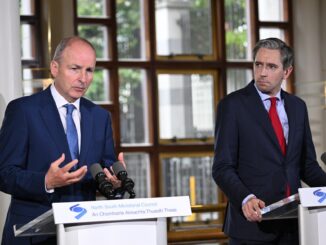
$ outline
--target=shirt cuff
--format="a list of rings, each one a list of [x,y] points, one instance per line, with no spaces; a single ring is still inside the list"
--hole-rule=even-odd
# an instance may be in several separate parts
[[[47,189],[45,181],[44,183],[45,191],[48,193],[54,193],[54,189]]]
[[[253,194],[249,194],[248,196],[244,198],[242,202],[242,206],[246,204],[248,200],[252,198],[256,198],[257,197]]]

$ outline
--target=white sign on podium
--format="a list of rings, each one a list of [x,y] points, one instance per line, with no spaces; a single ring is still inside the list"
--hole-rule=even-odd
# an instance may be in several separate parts
[[[166,218],[170,217],[191,215],[190,201],[188,196],[181,196],[179,197],[170,197],[114,200],[74,202],[58,203],[53,203],[53,209],[36,218],[36,219],[23,226],[18,229],[15,226],[15,236],[26,236],[48,234],[54,233],[53,230],[56,226],[57,244],[62,245],[74,244],[83,245],[94,244],[99,245],[116,244],[151,245],[167,245],[167,229]]]
[[[326,187],[317,187],[313,188],[300,188],[299,191],[300,200],[301,204],[299,206],[299,219],[300,241],[300,245],[312,245],[310,244],[318,245],[322,245],[326,244],[326,234],[324,230],[326,226]]]

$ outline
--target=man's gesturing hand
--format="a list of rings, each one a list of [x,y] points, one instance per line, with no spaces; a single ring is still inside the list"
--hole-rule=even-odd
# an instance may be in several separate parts
[[[73,172],[69,172],[69,171],[72,167],[78,163],[78,160],[74,160],[65,165],[64,167],[60,168],[59,166],[65,159],[65,155],[63,154],[62,153],[61,157],[52,163],[51,164],[49,169],[46,174],[45,179],[46,188],[49,190],[49,189],[53,189],[57,187],[60,187],[68,185],[75,183],[79,181],[84,177],[87,172],[87,166],[83,166],[77,170]]]

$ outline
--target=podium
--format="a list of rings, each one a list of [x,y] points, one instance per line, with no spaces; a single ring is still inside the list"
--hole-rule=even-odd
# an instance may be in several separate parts
[[[170,197],[155,198],[133,199],[113,200],[82,202],[53,203],[53,208],[45,213],[26,224],[20,227],[16,224],[14,227],[15,236],[57,235],[57,245],[71,245],[69,244],[83,245],[90,244],[103,245],[119,243],[119,244],[148,245],[167,245],[167,229],[166,218],[170,217],[191,215],[190,201],[188,196]]]
[[[261,208],[262,220],[288,219],[296,219],[299,217],[298,216],[299,194],[294,194],[279,201],[271,204],[262,209]]]
[[[300,243],[300,245],[308,245],[312,244],[317,245],[322,245],[326,244],[326,234],[325,230],[326,224],[326,187],[319,187],[315,188],[299,188],[300,201],[301,203],[298,208],[299,216]]]

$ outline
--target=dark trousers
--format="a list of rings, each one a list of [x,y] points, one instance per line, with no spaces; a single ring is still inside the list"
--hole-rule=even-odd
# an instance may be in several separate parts
[[[243,240],[236,238],[229,238],[229,245],[299,245],[299,235],[296,231],[295,233],[283,233],[278,236],[274,241],[268,241],[270,242],[263,241],[265,242],[259,241]]]

